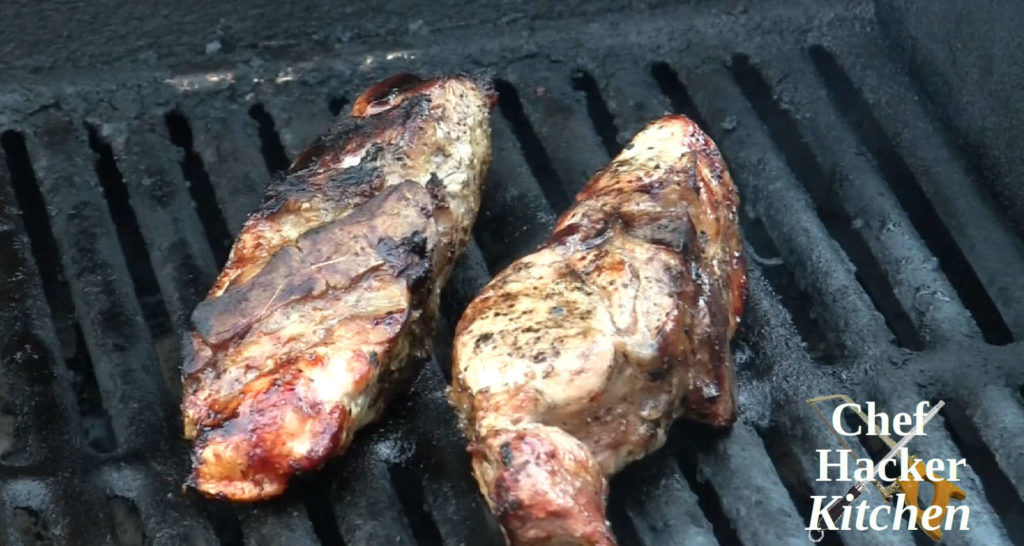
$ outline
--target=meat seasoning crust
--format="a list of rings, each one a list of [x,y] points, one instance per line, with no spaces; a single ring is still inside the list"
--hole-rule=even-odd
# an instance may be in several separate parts
[[[249,502],[282,493],[291,475],[318,467],[329,457],[343,453],[356,430],[379,415],[390,395],[405,383],[417,364],[427,357],[441,290],[466,243],[479,206],[482,182],[490,160],[489,110],[495,98],[486,84],[467,77],[447,77],[427,81],[401,74],[373,87],[356,100],[352,115],[319,139],[296,160],[287,174],[271,183],[264,203],[247,221],[236,240],[227,263],[207,297],[192,313],[193,331],[184,338],[184,436],[195,441],[189,483],[208,496]]]
[[[462,417],[477,481],[513,544],[615,544],[604,514],[608,476],[664,444],[666,428],[680,416],[724,427],[736,417],[735,378],[729,347],[742,311],[745,276],[736,211],[739,197],[715,144],[693,122],[682,116],[669,116],[651,123],[603,170],[596,174],[558,221],[553,235],[538,251],[519,260],[497,275],[468,307],[456,328],[451,401]]]

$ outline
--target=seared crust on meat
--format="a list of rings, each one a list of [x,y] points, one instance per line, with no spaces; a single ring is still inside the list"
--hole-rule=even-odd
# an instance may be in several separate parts
[[[329,457],[344,452],[355,430],[377,417],[391,394],[407,380],[417,364],[428,356],[440,292],[468,238],[478,209],[483,178],[490,160],[489,111],[493,96],[487,84],[470,77],[456,76],[425,81],[410,75],[399,75],[374,86],[355,101],[352,118],[343,120],[298,157],[287,174],[271,183],[265,200],[240,231],[227,263],[204,301],[197,306],[192,317],[194,329],[184,340],[184,435],[194,441],[192,485],[206,495],[245,501],[257,500],[281,493],[291,475],[318,467]]]
[[[685,417],[721,426],[730,425],[736,417],[735,378],[728,347],[742,312],[745,277],[736,212],[739,197],[715,144],[693,122],[682,116],[669,116],[651,123],[603,170],[594,176],[559,220],[547,244],[501,271],[469,306],[458,324],[454,346],[451,400],[463,420],[478,483],[514,545],[615,543],[604,517],[607,476],[664,444],[666,428],[677,418]]]

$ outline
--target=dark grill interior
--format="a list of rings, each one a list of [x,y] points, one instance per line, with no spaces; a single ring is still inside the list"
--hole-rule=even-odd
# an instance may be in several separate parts
[[[613,481],[608,513],[621,544],[805,544],[811,494],[837,494],[849,484],[817,482],[817,449],[839,447],[803,400],[839,392],[904,412],[923,399],[945,399],[951,406],[911,449],[929,457],[966,458],[971,469],[961,483],[971,509],[971,532],[946,532],[947,544],[1024,543],[1024,352],[1016,339],[1024,335],[1024,244],[954,132],[892,56],[867,2],[695,4],[457,25],[437,34],[410,32],[403,49],[353,46],[351,53],[222,65],[210,60],[172,74],[121,73],[94,84],[4,86],[0,100],[0,310],[0,542],[7,544],[500,544],[500,533],[470,475],[465,448],[444,397],[453,325],[464,307],[492,274],[537,245],[583,183],[648,121],[670,110],[696,118],[719,143],[741,191],[751,283],[741,336],[734,348],[741,377],[741,421],[727,434],[684,423],[674,427],[667,448],[628,468]],[[207,501],[180,490],[188,462],[179,422],[178,338],[227,254],[233,235],[260,198],[262,188],[368,84],[395,71],[439,72],[479,68],[493,69],[501,97],[493,117],[494,158],[472,244],[445,293],[435,356],[382,422],[360,433],[349,453],[314,475],[299,478],[283,498],[251,507]],[[901,531],[829,534],[826,544],[928,544],[923,534]]]

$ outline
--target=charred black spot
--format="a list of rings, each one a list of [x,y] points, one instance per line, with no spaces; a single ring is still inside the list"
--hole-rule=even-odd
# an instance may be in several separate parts
[[[427,240],[424,234],[418,230],[398,240],[388,237],[382,238],[377,242],[376,249],[379,255],[398,276],[407,280],[412,287],[418,287],[428,278],[431,267],[430,261],[427,256]]]
[[[448,207],[448,200],[443,181],[439,177],[436,172],[432,172],[425,185],[431,198],[431,200],[435,207],[440,208]]]
[[[406,264],[412,258],[424,258],[426,254],[426,237],[418,230],[411,234],[400,239],[396,239],[389,237],[382,238],[377,242],[376,249],[379,255],[390,265],[394,267],[400,267]]]
[[[474,342],[474,347],[479,350],[483,345],[489,343],[493,338],[493,334],[489,332],[482,334],[478,336]]]
[[[514,459],[510,443],[506,442],[501,444],[499,449],[502,462],[505,466],[511,465]]]
[[[656,369],[648,372],[648,377],[650,381],[655,382],[664,380],[667,376],[667,370],[663,369]]]
[[[341,170],[329,178],[327,187],[328,191],[346,191],[346,189],[371,184],[379,178],[378,161],[382,151],[382,146],[374,143],[365,153],[359,163],[351,167]]]
[[[370,351],[368,355],[368,359],[371,365],[376,366],[378,365],[379,361],[379,356],[377,352],[375,351]]]

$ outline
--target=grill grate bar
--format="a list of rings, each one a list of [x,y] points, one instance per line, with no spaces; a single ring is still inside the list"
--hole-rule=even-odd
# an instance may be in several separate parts
[[[826,173],[809,145],[797,128],[793,116],[779,104],[761,73],[744,54],[733,55],[730,65],[734,79],[781,152],[789,169],[811,199],[818,216],[830,236],[836,241],[855,268],[854,275],[876,307],[882,313],[899,346],[915,350],[922,348],[921,338],[899,301],[894,296],[892,286],[864,238],[854,227],[852,218],[835,197],[833,187],[835,175]]]
[[[70,291],[59,261],[59,254],[44,200],[35,177],[23,135],[14,131],[6,131],[0,137],[0,147],[6,160],[1,172],[6,188],[12,188],[14,194],[5,199],[15,210],[15,214],[20,214],[24,230],[30,243],[32,253],[42,286],[42,290],[48,304],[59,341],[66,359],[72,358],[81,349],[77,344],[75,311]]]
[[[176,399],[180,394],[179,359],[179,341],[188,324],[190,313],[215,277],[215,262],[176,160],[170,153],[175,149],[161,126],[144,121],[115,129],[110,138],[116,148],[114,153],[124,174],[123,181],[131,207],[136,212],[137,224],[160,292],[175,332],[165,332],[154,339],[165,385]]]
[[[746,200],[757,213],[813,303],[815,316],[832,336],[840,354],[854,360],[868,356],[870,348],[886,345],[891,336],[882,319],[855,279],[853,268],[814,212],[814,207],[798,182],[792,177],[751,108],[723,68],[711,67],[708,72],[701,75],[701,85],[691,90],[700,110],[708,120],[706,124],[718,143]],[[744,131],[719,132],[719,122],[733,116]]]
[[[326,96],[322,101],[310,101],[311,92],[307,90],[295,89],[295,86],[306,86],[306,82],[289,82],[278,86],[265,97],[264,104],[266,117],[260,121],[261,126],[268,125],[277,132],[286,157],[294,159],[320,135],[327,131],[333,123],[329,108],[329,100]],[[289,161],[283,167],[287,169]]]
[[[802,527],[810,520],[813,509],[813,501],[811,497],[814,493],[809,481],[801,468],[792,447],[784,439],[784,434],[778,426],[771,426],[759,431],[765,452],[768,454],[773,469],[783,484],[794,507],[798,511]],[[842,542],[835,533],[826,533],[821,542],[822,546],[841,546]]]
[[[692,491],[697,494],[697,505],[711,525],[715,538],[722,544],[741,544],[734,528],[734,523],[725,515],[720,497],[717,492],[700,473],[701,471],[697,466],[697,446],[689,442],[683,442],[682,449],[677,451],[677,460],[683,475]],[[707,445],[706,430],[699,434],[701,445]],[[695,427],[686,427],[687,423],[681,428],[687,429]]]
[[[142,451],[159,444],[169,431],[166,426],[171,406],[158,378],[156,360],[149,333],[134,295],[128,287],[132,285],[112,221],[95,181],[88,178],[92,165],[86,155],[88,148],[83,130],[62,113],[50,111],[41,113],[44,130],[27,142],[43,195],[47,202],[64,269],[67,273],[78,316],[90,353],[103,402],[110,412],[121,453]]]
[[[272,500],[259,507],[250,507],[241,509],[240,523],[242,528],[243,544],[247,546],[260,546],[272,544],[303,546],[317,546],[325,543],[319,539],[300,499],[293,492],[285,497]]]
[[[609,157],[615,157],[621,149],[622,145],[618,138],[619,133],[614,120],[597,82],[591,74],[584,70],[577,70],[571,74],[572,88],[585,95],[587,112],[593,125],[594,130],[598,135]]]
[[[290,164],[287,153],[281,141],[274,119],[266,110],[263,104],[255,104],[249,110],[249,116],[258,123],[259,129],[260,148],[268,172],[273,176],[285,172]]]
[[[79,483],[60,483],[52,477],[45,480],[23,479],[9,480],[0,487],[0,542],[14,546],[34,546],[54,544],[108,544],[112,542],[112,525],[108,514],[102,511],[90,512],[74,509],[78,506],[102,506],[104,502],[97,492],[84,487]]]
[[[818,482],[819,470],[816,450],[837,446],[833,437],[818,422],[816,417],[804,401],[814,396],[842,392],[857,396],[853,391],[837,386],[831,375],[823,375],[800,346],[794,327],[787,323],[787,316],[767,285],[757,265],[748,268],[749,282],[747,308],[745,312],[746,332],[761,330],[774,332],[771,339],[758,336],[749,341],[754,361],[753,369],[740,366],[741,404],[745,411],[740,418],[763,423],[771,419],[768,425],[761,424],[759,433],[766,438],[763,443],[775,473],[788,492],[803,521],[810,516],[810,495],[838,495],[846,489],[836,482]],[[844,532],[843,541],[847,544],[906,544],[909,534],[904,531],[890,534],[860,533],[849,539]],[[841,543],[833,533],[826,533],[826,542]],[[761,383],[749,377],[748,373],[770,379]],[[750,506],[734,496],[733,501],[742,506]],[[772,499],[785,498],[780,490]]]
[[[497,273],[515,259],[531,251],[547,238],[555,222],[555,214],[526,164],[509,123],[503,117],[493,116],[492,121],[492,139],[493,159],[481,199],[481,209],[472,231],[491,273]]]
[[[30,253],[40,254],[36,247],[41,237],[55,245],[38,191],[32,179],[12,185],[4,159],[0,155],[0,377],[4,378],[0,391],[0,477],[5,466],[22,466],[37,463],[46,468],[66,455],[66,451],[79,449],[82,424],[74,411],[75,399],[65,394],[72,392],[67,372],[57,363],[60,356],[60,343],[54,336],[43,290],[32,279],[48,279],[36,271],[45,262],[33,261]],[[22,211],[27,210],[22,199],[16,199],[14,189],[28,184],[38,200],[36,209],[40,212],[36,230],[28,230],[34,237],[29,241],[20,225],[30,219],[26,213],[19,214],[17,201],[22,201]],[[61,282],[58,264],[48,276],[66,292],[68,287]],[[92,398],[77,404],[87,405],[96,399]],[[77,330],[77,324],[68,325]]]
[[[140,231],[137,215],[132,207],[122,174],[114,158],[112,148],[105,135],[100,135],[100,129],[90,123],[86,123],[87,141],[95,156],[95,173],[99,180],[105,202],[116,232],[139,305],[144,319],[153,339],[158,339],[170,333],[172,328],[171,321],[146,251],[146,246]]]
[[[612,481],[612,488],[625,484],[629,485],[624,503],[626,512],[629,516],[638,539],[645,545],[677,544],[714,545],[718,544],[711,524],[700,509],[697,496],[690,487],[677,464],[666,450],[662,450],[645,458],[644,463],[628,467]]]
[[[523,104],[516,86],[506,80],[496,79],[495,88],[498,94],[498,104],[501,115],[506,120],[522,151],[527,165],[540,186],[541,191],[553,208],[557,211],[566,209],[572,201],[572,195],[567,189],[560,175],[554,168],[546,149],[540,140],[524,110]]]
[[[210,250],[213,254],[217,263],[221,264],[225,262],[232,242],[232,238],[224,219],[221,209],[216,200],[216,195],[202,160],[193,147],[192,131],[188,120],[180,111],[174,110],[163,116],[170,141],[182,150],[181,171],[188,184],[188,188],[199,220],[203,228]],[[158,141],[153,144],[162,144]]]
[[[227,100],[198,101],[186,110],[193,134],[194,148],[198,151],[215,193],[230,233],[237,234],[247,217],[256,207],[270,178],[260,152],[259,125],[239,106]]]
[[[972,266],[998,312],[974,309],[975,319],[982,323],[981,328],[993,342],[1003,343],[1010,340],[1000,326],[1001,319],[1016,336],[1024,332],[1024,244],[1016,238],[1012,229],[976,182],[971,180],[965,166],[942,140],[940,129],[911,90],[911,83],[890,64],[888,56],[876,46],[855,38],[854,47],[833,52],[836,66],[841,66],[851,82],[844,100],[861,96],[863,102],[875,105],[876,122],[883,133],[871,132],[869,136],[890,141],[894,153],[906,163],[890,179],[902,172],[903,176],[917,181],[937,215],[949,229],[952,238],[966,257],[970,267],[955,274],[947,273],[955,287],[963,289],[967,276]],[[969,297],[961,297],[968,306],[986,302],[985,290],[972,290]],[[856,56],[878,55],[868,69]],[[923,215],[928,209],[918,209],[907,202],[909,212],[919,210]],[[919,230],[926,238],[934,226]],[[878,163],[884,167],[891,159],[884,159]],[[842,72],[828,71],[834,77]],[[938,253],[941,262],[944,253]]]
[[[833,188],[839,203],[861,226],[857,228],[889,278],[901,306],[932,345],[981,334],[970,315],[955,296],[956,292],[936,265],[936,260],[917,234],[903,209],[872,163],[860,152],[861,146],[852,132],[842,121],[826,96],[807,57],[780,56],[762,61],[761,68],[767,80],[780,82],[776,92],[796,111],[806,115],[793,115],[795,123],[808,141],[818,143],[813,148],[826,171],[835,173]]]
[[[177,160],[170,154],[175,150],[164,129],[146,121],[131,124],[112,136],[119,165],[125,175],[125,181],[133,209],[138,212],[139,224],[158,283],[178,335],[187,329],[189,317],[196,303],[200,300],[216,274],[215,260],[204,232],[200,215],[209,211],[197,210],[187,188],[188,184],[183,178]],[[179,383],[176,363],[171,368],[173,377],[170,384]],[[207,230],[206,235],[214,236]]]
[[[744,544],[806,544],[806,536],[803,530],[805,524],[793,505],[784,501],[787,497],[786,491],[756,431],[749,425],[741,421],[736,424],[727,436],[718,440],[710,451],[699,455],[700,475],[709,481],[721,498],[722,509],[733,525],[738,536]],[[749,502],[752,497],[760,501]]]
[[[350,447],[343,464],[334,465],[337,471],[331,487],[330,496],[341,535],[346,544],[380,544],[413,545],[417,544],[406,518],[401,509],[402,504],[392,487],[386,462],[374,456],[373,447],[375,443],[386,449],[393,446],[381,442],[382,438],[373,438],[371,429],[362,431],[363,438],[358,440]]]
[[[546,150],[551,159],[551,165],[558,177],[551,182],[538,177],[540,183],[558,183],[565,201],[549,199],[555,211],[561,213],[573,203],[574,197],[591,177],[608,163],[609,155],[602,145],[588,114],[584,94],[573,89],[568,66],[539,60],[519,63],[509,68],[510,75],[522,91],[520,97],[524,114],[535,131],[540,145]]]
[[[1018,497],[1024,498],[1024,440],[1019,433],[1024,427],[1024,410],[1019,399],[1009,387],[988,385],[978,388],[966,398],[974,402],[969,406],[972,413],[971,417],[981,437],[992,452],[999,467],[1016,489]]]
[[[182,474],[176,472],[172,479],[149,465],[133,463],[110,468],[94,474],[93,481],[99,491],[109,499],[116,498],[131,504],[147,538],[153,545],[170,546],[185,544],[200,546],[213,546],[219,543],[209,523],[200,514],[194,498],[187,499],[177,495],[167,495],[166,491],[179,489],[178,477]],[[180,462],[185,463],[185,455],[181,453]]]
[[[501,543],[502,535],[482,496],[478,493],[478,487],[469,470],[470,466],[465,439],[456,425],[457,419],[445,396],[448,381],[441,372],[441,366],[450,367],[449,352],[437,353],[437,359],[426,362],[413,387],[410,399],[409,432],[417,437],[417,456],[406,465],[418,462],[422,469],[422,499],[445,545]],[[421,543],[432,543],[421,539]]]
[[[1013,487],[1006,487],[1007,483],[1012,483],[1005,473],[1000,469],[991,450],[981,439],[977,430],[958,401],[953,400],[948,403],[944,422],[946,429],[961,455],[965,458],[984,488],[982,492],[1003,526],[1012,544],[1018,544],[1024,541],[1024,503]]]
[[[630,140],[651,121],[671,111],[671,107],[664,93],[658,93],[657,83],[652,77],[647,67],[640,65],[630,58],[606,58],[598,65],[587,65],[586,74],[590,74],[597,82],[596,94],[601,97],[612,119],[607,124],[618,128],[614,139],[617,147]],[[610,134],[602,137],[606,141],[612,138]]]

